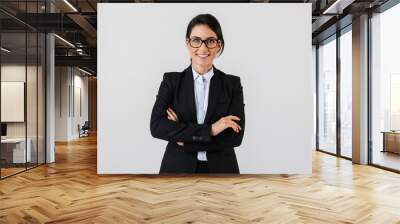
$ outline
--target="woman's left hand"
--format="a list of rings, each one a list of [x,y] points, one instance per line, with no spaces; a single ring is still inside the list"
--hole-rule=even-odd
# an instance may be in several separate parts
[[[167,117],[168,119],[173,121],[178,122],[178,117],[174,111],[172,110],[173,109],[169,107],[166,112],[167,112],[168,117],[167,115]],[[177,142],[178,145],[182,146],[185,144],[182,142]]]

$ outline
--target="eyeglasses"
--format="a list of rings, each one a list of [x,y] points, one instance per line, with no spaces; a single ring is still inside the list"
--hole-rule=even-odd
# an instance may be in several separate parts
[[[202,38],[195,37],[193,38],[191,38],[188,40],[191,47],[196,48],[200,48],[203,43],[205,44],[207,48],[211,49],[217,47],[217,45],[219,41],[219,39],[215,38],[208,38],[204,40],[200,39]]]

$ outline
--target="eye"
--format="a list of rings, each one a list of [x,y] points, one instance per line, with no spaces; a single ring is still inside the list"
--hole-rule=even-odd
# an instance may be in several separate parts
[[[192,37],[191,42],[195,44],[200,44],[201,43],[201,39],[199,38],[193,38]]]
[[[206,40],[207,42],[207,44],[209,44],[213,45],[217,43],[217,40],[215,38],[211,38]]]

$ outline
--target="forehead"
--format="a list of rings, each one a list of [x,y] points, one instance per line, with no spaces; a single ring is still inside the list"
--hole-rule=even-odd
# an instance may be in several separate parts
[[[216,33],[208,26],[207,25],[199,24],[194,26],[191,31],[190,37],[196,36],[197,37],[206,38],[213,37],[217,37]]]

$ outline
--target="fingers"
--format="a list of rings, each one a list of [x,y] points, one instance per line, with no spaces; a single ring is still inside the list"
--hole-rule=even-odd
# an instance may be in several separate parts
[[[178,117],[176,113],[174,112],[175,111],[170,108],[168,108],[171,113],[173,116],[174,117],[177,119],[178,119]]]
[[[235,122],[231,120],[227,120],[226,123],[226,124],[228,128],[232,128],[234,131],[238,133],[241,129],[241,127]]]
[[[232,128],[234,131],[238,133],[241,129],[240,125],[233,121],[238,121],[241,119],[238,117],[233,115],[230,115],[225,117],[227,120],[228,118],[228,127]]]
[[[238,124],[233,120],[232,121],[232,117],[228,116],[227,117],[223,117],[222,120],[221,118],[224,128],[222,129],[231,128],[236,132],[238,133],[241,129],[240,125]]]
[[[168,117],[169,120],[178,121],[178,118],[175,112],[170,108],[169,108],[166,110]]]
[[[175,121],[175,120],[169,111],[167,109],[167,118],[170,120]]]
[[[168,116],[172,117],[174,121],[178,121],[178,117],[174,111],[170,108],[168,108],[167,111]]]
[[[227,118],[231,120],[235,120],[239,121],[241,119],[238,117],[233,115],[229,115],[229,116],[224,117]]]

